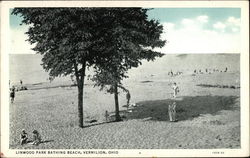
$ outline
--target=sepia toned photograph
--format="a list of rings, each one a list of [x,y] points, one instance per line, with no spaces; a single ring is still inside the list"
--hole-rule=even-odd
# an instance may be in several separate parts
[[[9,52],[5,52],[8,65],[8,75],[5,81],[8,92],[4,96],[8,103],[3,106],[8,106],[8,130],[7,149],[15,151],[15,156],[40,156],[38,154],[66,156],[89,156],[87,153],[97,156],[117,156],[125,149],[138,149],[138,156],[143,156],[143,148],[149,152],[158,149],[174,150],[179,149],[204,149],[215,150],[210,154],[224,154],[224,149],[234,149],[239,150],[246,147],[242,140],[242,110],[246,96],[242,91],[242,76],[246,72],[242,67],[246,53],[242,52],[242,7],[234,7],[112,7],[18,7],[8,7],[9,37]],[[168,156],[166,151],[162,155]]]

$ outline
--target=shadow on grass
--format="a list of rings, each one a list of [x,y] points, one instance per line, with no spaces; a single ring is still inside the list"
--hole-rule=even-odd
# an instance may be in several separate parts
[[[53,141],[55,140],[43,140],[45,141],[41,141],[40,144],[43,143],[55,142]]]
[[[45,143],[54,142],[54,140],[44,140],[40,142],[40,144]],[[28,140],[26,144],[32,144],[33,142],[34,141]]]
[[[216,84],[218,85],[204,84],[199,84],[196,86],[199,86],[207,88],[215,88],[213,87],[220,88],[225,88],[238,89],[240,88],[240,86],[228,85],[220,85]]]
[[[54,142],[54,140],[42,140],[38,145],[34,145],[32,140],[28,140],[25,144],[21,145],[19,143],[15,144],[9,146],[10,149],[15,149],[24,148],[24,149],[28,147],[28,148],[31,147],[39,146],[39,144],[50,143],[50,142]]]
[[[85,124],[83,128],[86,128],[99,125],[111,123],[120,122],[118,121],[109,121],[107,122],[103,122],[91,124],[86,125]]]
[[[240,97],[232,96],[196,96],[194,97],[184,97],[180,100],[176,100],[176,111],[177,119],[180,120],[185,120],[192,119],[196,117],[200,116],[200,114],[211,114],[213,115],[222,110],[228,110],[233,109],[237,98],[239,98]],[[173,103],[173,99],[168,99],[166,100],[161,100],[147,101],[139,102],[138,104],[139,106],[133,109],[133,112],[129,113],[127,113],[127,119],[139,119],[150,118],[150,120],[161,121],[167,121],[169,120],[168,113],[168,105]]]

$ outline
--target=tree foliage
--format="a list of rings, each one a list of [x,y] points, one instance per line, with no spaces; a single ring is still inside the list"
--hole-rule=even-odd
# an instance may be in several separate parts
[[[160,36],[163,31],[163,27],[159,23],[158,21],[148,19],[147,14],[148,9],[136,8],[109,8],[107,14],[103,14],[101,18],[103,19],[105,28],[106,31],[101,31],[104,35],[102,36],[106,42],[101,45],[105,47],[102,51],[108,55],[103,58],[99,58],[102,60],[96,64],[95,67],[96,72],[93,80],[97,83],[96,84],[102,88],[108,85],[114,85],[115,82],[122,87],[121,84],[122,79],[128,77],[126,74],[128,70],[133,67],[138,67],[143,59],[149,60],[153,60],[157,57],[161,57],[163,54],[159,52],[153,50],[153,48],[158,47],[164,47],[165,41],[161,40]]]
[[[138,67],[141,63],[141,59],[152,60],[163,55],[159,52],[153,51],[153,48],[164,46],[165,42],[159,39],[164,27],[154,20],[149,20],[146,13],[148,9],[136,8],[15,8],[11,14],[20,15],[23,17],[22,23],[29,25],[29,29],[27,33],[29,43],[35,45],[33,50],[43,55],[42,61],[42,65],[52,78],[58,76],[75,75],[78,88],[78,99],[79,121],[79,126],[83,128],[83,90],[86,67],[94,66],[95,71],[94,80],[97,86],[105,87],[109,85],[115,89],[118,87],[124,88],[121,83],[122,79],[128,77],[126,74],[128,70],[133,67]],[[114,91],[117,95],[117,90]]]

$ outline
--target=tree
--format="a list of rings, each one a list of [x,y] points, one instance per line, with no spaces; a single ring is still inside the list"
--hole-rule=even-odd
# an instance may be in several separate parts
[[[122,87],[121,81],[126,75],[127,70],[132,67],[137,67],[142,59],[152,60],[157,56],[162,56],[159,52],[152,51],[151,48],[163,46],[165,42],[159,39],[163,27],[156,21],[152,20],[148,20],[146,15],[147,9],[135,8],[15,8],[11,14],[23,16],[22,23],[29,25],[28,36],[28,40],[31,44],[35,44],[34,51],[43,55],[42,61],[42,65],[45,70],[49,72],[50,78],[75,74],[78,91],[78,106],[79,126],[83,128],[83,94],[85,74],[86,68],[93,66],[95,69],[96,77],[109,73],[112,78],[112,86],[114,90],[117,119],[119,119],[118,91],[118,87]],[[104,80],[96,80],[98,86],[105,84]]]
[[[153,60],[157,57],[161,57],[163,54],[159,52],[153,50],[153,48],[158,47],[162,47],[165,45],[165,41],[161,40],[160,36],[163,31],[163,27],[159,23],[158,21],[152,20],[148,20],[146,12],[148,11],[148,9],[136,8],[109,8],[108,14],[103,14],[101,19],[108,19],[103,32],[105,40],[103,41],[109,41],[104,43],[106,50],[103,50],[109,57],[101,59],[106,62],[99,62],[95,65],[96,71],[95,75],[93,79],[96,83],[96,85],[101,87],[101,90],[108,85],[108,93],[114,94],[115,104],[116,122],[121,120],[119,113],[118,88],[120,88],[126,91],[126,88],[122,84],[122,79],[128,77],[126,74],[128,70],[133,67],[138,67],[143,59],[149,60]]]
[[[64,76],[74,74],[76,79],[78,90],[78,106],[79,126],[83,128],[83,93],[85,74],[86,67],[89,67],[95,63],[96,57],[101,54],[93,48],[100,43],[101,39],[98,35],[98,29],[101,25],[98,22],[98,13],[100,13],[97,8],[15,8],[11,14],[20,15],[23,17],[22,24],[30,25],[27,33],[30,44],[35,44],[33,50],[43,55],[42,61],[42,65],[45,70],[49,72],[50,78],[53,78],[59,76]]]

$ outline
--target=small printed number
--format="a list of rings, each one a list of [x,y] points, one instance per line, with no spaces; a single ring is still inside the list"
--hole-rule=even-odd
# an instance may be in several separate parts
[[[212,152],[212,154],[224,154],[224,152],[223,152],[215,151],[217,152]]]

